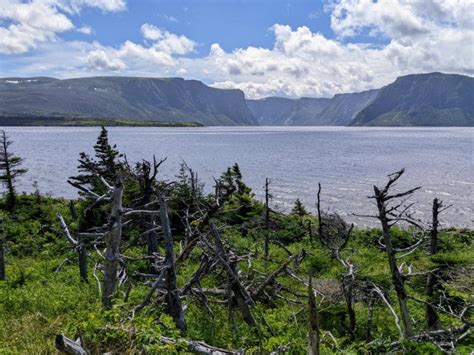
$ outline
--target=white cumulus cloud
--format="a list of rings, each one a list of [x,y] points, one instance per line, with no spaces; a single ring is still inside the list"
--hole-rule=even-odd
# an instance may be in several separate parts
[[[141,27],[142,42],[128,40],[110,47],[85,41],[73,43],[59,40],[57,34],[75,28],[67,14],[73,11],[79,11],[82,6],[93,6],[104,11],[119,11],[125,9],[125,2],[117,0],[34,0],[28,3],[17,0],[0,0],[1,9],[0,20],[7,19],[7,25],[0,28],[0,53],[21,53],[37,46],[36,56],[5,60],[7,70],[3,69],[5,75],[48,75],[52,73],[62,77],[94,75],[106,71],[130,75],[163,77],[176,76],[202,80],[216,87],[242,89],[250,99],[268,96],[311,97],[329,97],[337,93],[360,91],[385,86],[401,75],[436,71],[473,75],[474,33],[474,0],[430,0],[422,1],[400,0],[334,0],[326,8],[334,35],[330,37],[305,26],[295,28],[285,24],[275,24],[269,29],[275,38],[273,44],[267,48],[251,46],[226,50],[218,43],[211,44],[207,54],[199,56],[194,55],[198,44],[192,39],[145,22]],[[39,10],[47,12],[47,17],[36,16]],[[18,7],[5,6],[14,3],[23,5]],[[367,42],[372,36],[374,40],[372,44]],[[68,57],[67,62],[60,58]]]
[[[126,9],[124,0],[34,0],[30,1],[12,0],[0,0],[0,21],[3,20],[8,24],[0,27],[0,53],[13,54],[24,53],[31,49],[36,48],[39,43],[53,41],[57,39],[57,34],[74,29],[75,27],[68,15],[72,12],[77,12],[83,7],[95,7],[105,11],[118,11]],[[83,27],[77,30],[84,33],[90,32],[89,28]]]
[[[99,50],[93,50],[88,53],[87,57],[87,61],[89,65],[95,69],[110,71],[120,71],[126,68],[125,64],[119,59],[115,57],[111,57],[103,50],[97,49]]]

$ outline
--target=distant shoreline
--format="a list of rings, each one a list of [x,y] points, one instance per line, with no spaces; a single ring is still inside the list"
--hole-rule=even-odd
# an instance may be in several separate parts
[[[130,119],[113,119],[91,118],[42,118],[18,116],[0,116],[0,126],[18,126],[49,127],[98,127],[102,126],[113,127],[192,127],[205,127],[201,124],[196,122],[159,121],[138,120]]]

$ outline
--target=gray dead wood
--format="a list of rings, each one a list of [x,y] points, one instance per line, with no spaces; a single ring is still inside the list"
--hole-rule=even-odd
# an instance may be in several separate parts
[[[246,289],[242,284],[239,278],[237,266],[229,260],[226,250],[216,226],[212,222],[211,227],[211,232],[214,238],[216,250],[220,258],[221,262],[225,269],[230,283],[229,287],[240,308],[244,321],[251,326],[256,326],[256,322],[251,312],[250,305],[254,303]]]
[[[183,339],[174,339],[162,336],[160,336],[161,343],[170,344],[185,344],[188,348],[188,350],[199,354],[220,355],[234,355],[243,354],[242,352],[224,349],[214,347],[203,342],[199,341],[190,341]]]
[[[118,276],[118,268],[120,257],[120,248],[122,232],[122,207],[123,181],[122,177],[118,174],[112,193],[112,200],[111,213],[109,223],[109,230],[105,235],[106,250],[104,256],[105,258],[102,302],[105,308],[112,308],[112,300],[117,286]]]
[[[57,215],[56,215],[60,223],[61,228],[66,238],[77,253],[78,254],[79,268],[80,277],[83,282],[88,282],[87,257],[87,250],[84,243],[83,239],[79,234],[76,239],[74,239],[62,215],[58,213]]]
[[[401,203],[393,207],[388,204],[392,200],[408,196],[420,188],[415,188],[404,192],[390,195],[390,190],[398,179],[403,175],[404,169],[393,174],[389,175],[389,181],[382,190],[374,185],[374,196],[371,197],[376,200],[378,211],[377,217],[381,223],[384,242],[392,277],[392,282],[396,292],[399,304],[402,323],[403,323],[405,336],[409,337],[413,335],[413,327],[407,304],[408,298],[405,288],[403,277],[396,263],[396,251],[392,244],[391,226],[400,221],[412,222],[411,218],[406,216],[406,207],[400,211],[396,210],[401,206]]]
[[[318,223],[319,221],[318,232],[320,242],[331,252],[331,256],[340,262],[348,272],[342,278],[342,289],[346,303],[347,311],[349,318],[349,329],[352,341],[355,337],[356,327],[356,314],[354,308],[354,297],[353,286],[355,280],[354,267],[350,262],[345,260],[341,257],[341,253],[349,241],[354,226],[352,223],[350,226],[336,213],[322,213],[320,196],[321,194],[321,184],[318,183],[317,203]]]
[[[187,242],[182,252],[178,257],[176,261],[176,269],[178,270],[191,253],[200,240],[205,228],[209,225],[210,220],[215,216],[226,202],[230,196],[234,193],[236,188],[233,186],[227,189],[225,193],[223,194],[219,192],[220,181],[216,181],[216,187],[215,185],[216,193],[216,199],[213,204],[212,203],[204,214],[199,220],[198,226],[194,229],[189,237]]]
[[[63,353],[74,355],[88,355],[87,351],[83,348],[81,344],[80,339],[74,341],[68,338],[61,334],[57,334],[55,340],[55,345],[57,349],[58,350]]]
[[[432,224],[430,234],[430,254],[435,255],[438,251],[438,228],[440,223],[439,220],[439,214],[451,206],[444,207],[443,202],[436,198],[434,198],[432,208]],[[430,304],[426,304],[425,309],[425,314],[427,325],[430,330],[436,330],[441,328],[441,321],[434,307]],[[436,291],[439,281],[439,272],[436,270],[428,274],[426,284],[426,294],[434,304],[436,296]]]
[[[2,238],[0,238],[0,281],[2,281],[6,279],[5,264],[5,255],[4,242]]]
[[[320,334],[318,314],[317,309],[317,305],[315,295],[312,286],[312,278],[311,275],[309,279],[308,290],[308,299],[309,317],[308,324],[309,338],[308,355],[320,355]]]
[[[160,208],[160,214],[162,229],[165,245],[165,263],[166,267],[165,274],[166,301],[167,309],[167,313],[172,316],[178,328],[182,330],[186,329],[186,323],[184,317],[184,313],[180,298],[180,294],[176,284],[176,278],[175,259],[173,241],[168,214],[167,204],[164,197],[160,192],[159,196]]]
[[[270,216],[269,197],[270,199],[269,188],[270,181],[267,177],[265,183],[265,232],[264,251],[264,255],[265,259],[268,259],[269,255],[270,232]]]
[[[303,252],[300,253],[295,255],[291,256],[268,276],[255,290],[249,290],[253,298],[254,299],[258,298],[265,290],[266,287],[273,283],[276,278],[277,277],[286,270],[287,266],[294,260],[296,259],[298,260],[302,260],[304,256]]]

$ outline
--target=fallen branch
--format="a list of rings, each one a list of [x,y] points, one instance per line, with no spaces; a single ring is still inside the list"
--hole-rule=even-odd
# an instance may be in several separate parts
[[[57,334],[55,340],[55,345],[58,350],[63,353],[75,355],[88,355],[87,351],[83,348],[81,344],[80,339],[78,339],[74,341],[68,338],[61,334]]]
[[[199,341],[190,341],[183,339],[174,339],[162,336],[160,336],[160,341],[164,343],[173,345],[178,344],[184,344],[188,347],[189,351],[196,352],[200,354],[221,355],[237,355],[244,353],[241,351],[236,351],[218,348],[207,344],[203,342]]]

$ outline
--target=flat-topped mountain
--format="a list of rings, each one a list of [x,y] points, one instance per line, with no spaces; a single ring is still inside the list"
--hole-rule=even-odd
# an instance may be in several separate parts
[[[351,125],[390,126],[474,126],[474,78],[461,75],[437,73],[410,75],[397,78],[395,82],[380,89],[375,99],[360,112],[353,121]]]
[[[246,104],[243,92],[239,90],[226,90],[210,87],[199,81],[179,78],[98,77],[59,80],[53,78],[37,77],[39,78],[8,78],[0,79],[0,116],[10,116],[40,117],[49,118],[53,117],[70,118],[84,117],[103,118],[116,118],[159,121],[196,122],[206,125],[252,125],[257,124]]]
[[[338,94],[329,99],[316,98],[291,99],[274,97],[258,100],[247,100],[250,110],[261,125],[308,125],[312,126],[341,125],[400,126],[474,126],[474,78],[466,76],[436,73],[403,76],[398,78],[395,82],[377,90],[372,90],[356,93]]]
[[[210,87],[199,81],[179,78],[99,77],[60,80],[46,77],[28,78],[0,78],[0,124],[20,124],[28,120],[39,119],[43,122],[58,122],[62,120],[103,119],[141,120],[159,122],[194,122],[205,125],[303,125],[310,126],[343,125],[394,126],[474,126],[474,78],[461,75],[431,73],[402,76],[383,88],[356,93],[338,94],[331,98],[305,98],[295,99],[272,97],[256,100],[246,100],[242,91],[235,89],[226,90]]]

